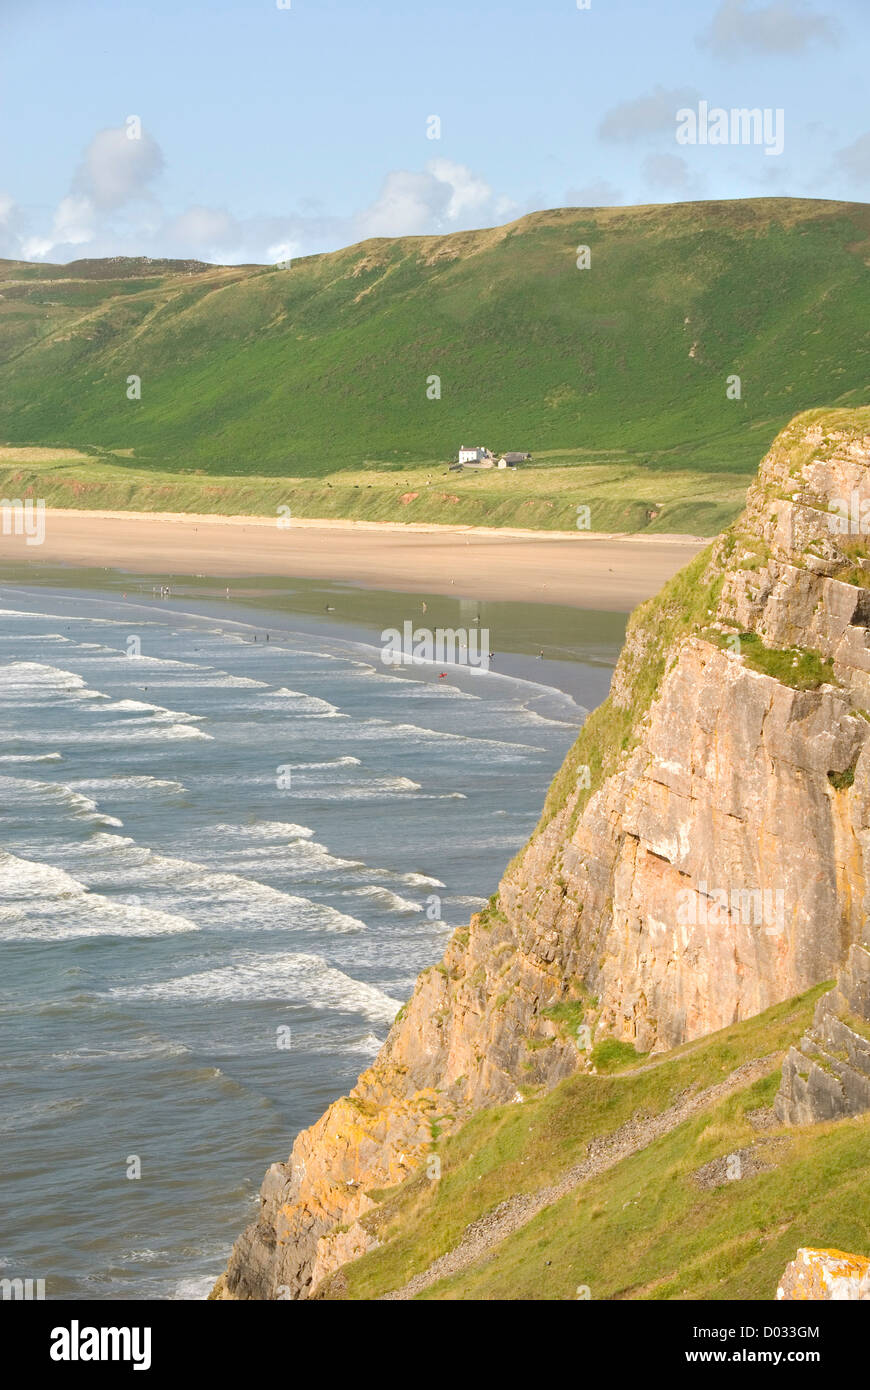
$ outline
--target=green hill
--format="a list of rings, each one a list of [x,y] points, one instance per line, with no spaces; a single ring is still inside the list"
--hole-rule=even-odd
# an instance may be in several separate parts
[[[735,515],[760,452],[798,408],[870,403],[868,340],[870,205],[761,198],[757,200],[534,213],[502,228],[441,236],[380,239],[278,268],[141,260],[79,261],[64,267],[0,261],[0,437],[7,445],[76,448],[89,458],[0,471],[2,488],[32,486],[56,504],[264,512],[287,500],[301,514],[572,527],[579,502],[592,505],[592,529],[717,530]],[[535,464],[514,474],[441,477],[461,442],[533,452]],[[126,398],[130,375],[141,378],[141,400]],[[741,399],[725,395],[730,375],[741,377]],[[576,268],[580,245],[591,248],[591,268]],[[427,398],[427,381],[440,377],[440,399]]]

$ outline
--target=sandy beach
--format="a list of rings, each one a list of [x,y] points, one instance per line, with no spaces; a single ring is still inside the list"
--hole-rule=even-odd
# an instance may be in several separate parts
[[[618,536],[595,533],[553,533],[356,522],[294,520],[282,530],[274,518],[96,512],[48,509],[45,514],[45,539],[41,545],[27,545],[23,536],[0,536],[0,559],[10,562],[49,563],[102,567],[158,576],[279,576],[333,580],[374,588],[518,601],[562,604],[624,613],[652,595],[706,543],[703,538],[684,536]]]

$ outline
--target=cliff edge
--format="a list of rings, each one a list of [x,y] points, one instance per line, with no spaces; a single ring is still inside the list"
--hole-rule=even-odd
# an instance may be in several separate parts
[[[612,1037],[643,1052],[661,1052],[748,1018],[833,976],[863,937],[870,869],[870,812],[867,784],[870,689],[870,409],[801,415],[774,441],[736,523],[632,617],[607,702],[591,715],[553,784],[538,829],[507,870],[491,904],[452,936],[442,962],[423,972],[372,1067],[295,1142],[289,1162],[272,1164],[263,1184],[259,1217],[241,1236],[211,1297],[235,1299],[306,1298],[329,1273],[371,1248],[373,1238],[360,1220],[375,1205],[368,1191],[394,1185],[425,1162],[435,1134],[456,1128],[471,1113],[591,1068],[590,1044]]]

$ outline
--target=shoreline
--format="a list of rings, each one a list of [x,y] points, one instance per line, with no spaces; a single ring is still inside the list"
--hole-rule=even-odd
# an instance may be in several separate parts
[[[414,533],[490,537],[507,536],[523,539],[567,539],[580,542],[588,540],[625,541],[641,543],[707,544],[714,538],[682,533],[611,532],[546,530],[511,527],[489,527],[460,523],[448,525],[434,522],[386,522],[349,518],[310,518],[294,517],[286,529],[345,530],[400,534]],[[151,522],[254,526],[279,529],[273,516],[252,514],[173,512],[64,508],[45,508],[46,519],[68,517],[129,522],[142,521]]]
[[[175,513],[92,512],[50,508],[45,511],[45,540],[39,546],[28,546],[24,536],[0,536],[0,561],[37,565],[47,563],[96,567],[169,579],[173,576],[252,578],[260,576],[320,579],[370,588],[551,604],[625,613],[655,593],[707,543],[706,538],[688,536],[522,531],[512,528],[448,527],[435,524],[295,519],[283,530],[272,517],[237,517]]]
[[[0,607],[43,612],[47,604],[60,621],[64,614],[105,618],[109,611],[122,615],[133,631],[143,616],[161,622],[171,615],[173,624],[194,634],[206,630],[234,633],[254,646],[268,634],[272,650],[310,637],[379,667],[384,627],[401,624],[409,614],[422,621],[417,597],[383,590],[344,589],[318,586],[309,592],[334,597],[337,608],[329,612],[306,603],[305,587],[285,594],[257,591],[255,601],[241,586],[225,599],[222,592],[200,591],[181,583],[169,599],[155,597],[127,579],[127,592],[122,592],[116,572],[101,578],[93,573],[57,570],[45,587],[32,585],[26,572],[0,580]],[[536,608],[533,623],[523,605],[481,602],[477,609],[491,636],[491,663],[481,672],[460,662],[431,661],[388,670],[411,682],[437,685],[444,669],[452,686],[475,696],[493,694],[489,681],[524,686],[537,709],[544,703],[560,721],[567,718],[560,701],[567,698],[575,708],[567,717],[578,729],[585,714],[606,699],[612,674],[623,645],[625,617],[614,613],[584,614],[585,621],[575,624],[573,611],[545,605]],[[462,627],[464,601],[438,596],[430,599],[430,620],[434,626]],[[66,588],[63,573],[79,581]]]

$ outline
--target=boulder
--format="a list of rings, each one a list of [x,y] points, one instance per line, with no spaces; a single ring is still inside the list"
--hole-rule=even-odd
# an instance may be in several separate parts
[[[870,1259],[832,1249],[800,1248],[795,1259],[787,1265],[775,1295],[778,1300],[830,1300],[835,1301],[870,1300]]]

